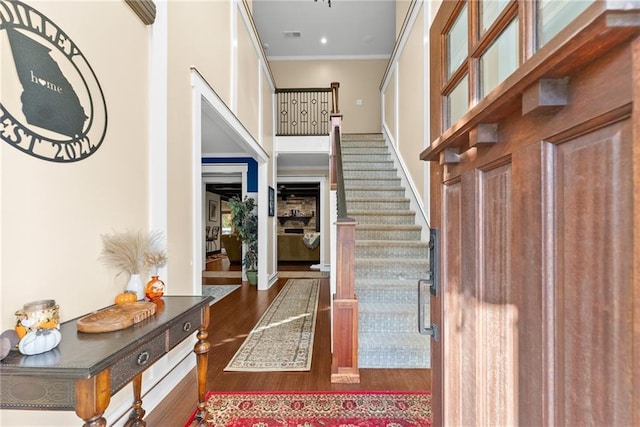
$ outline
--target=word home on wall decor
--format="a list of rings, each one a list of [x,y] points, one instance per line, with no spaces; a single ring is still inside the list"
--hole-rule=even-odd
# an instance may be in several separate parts
[[[0,106],[0,138],[12,146],[36,158],[57,162],[73,162],[85,159],[98,150],[105,136],[107,127],[107,110],[103,93],[94,71],[78,47],[64,31],[41,13],[30,6],[18,1],[0,0],[0,43],[8,42],[12,56],[15,73],[11,72],[11,64],[1,64],[4,70]],[[5,55],[3,60],[10,61],[11,55]]]

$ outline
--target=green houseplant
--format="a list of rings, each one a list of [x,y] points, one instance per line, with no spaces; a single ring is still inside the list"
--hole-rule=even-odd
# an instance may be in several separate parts
[[[233,196],[227,203],[231,213],[231,222],[234,230],[245,245],[245,251],[242,264],[247,274],[247,278],[250,284],[257,284],[258,246],[258,219],[254,211],[256,204],[253,198],[246,197],[242,200],[237,196]]]

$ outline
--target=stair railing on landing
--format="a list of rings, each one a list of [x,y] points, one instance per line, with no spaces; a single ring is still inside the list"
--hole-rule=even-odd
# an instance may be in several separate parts
[[[336,383],[360,383],[358,363],[358,302],[355,293],[355,231],[356,221],[348,217],[342,164],[341,147],[341,125],[342,117],[337,108],[337,95],[336,93],[334,111],[331,117],[332,121],[330,166],[331,192],[335,193],[337,208],[337,219],[335,223],[336,261],[334,267],[336,278],[336,291],[333,297],[333,348],[331,382]]]
[[[331,113],[338,112],[338,83],[332,83],[330,88],[279,88],[275,89],[278,116],[276,136],[310,136],[329,135],[331,130]]]

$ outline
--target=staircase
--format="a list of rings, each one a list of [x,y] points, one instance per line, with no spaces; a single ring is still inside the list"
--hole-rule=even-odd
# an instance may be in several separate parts
[[[421,226],[415,224],[415,212],[410,210],[409,203],[385,141],[381,134],[342,134],[342,157],[348,216],[357,220],[355,250],[355,291],[358,299],[359,313],[358,324],[359,332],[358,367],[363,368],[430,368],[430,350],[428,337],[418,333],[418,279],[427,277],[428,263],[428,243],[421,240]]]

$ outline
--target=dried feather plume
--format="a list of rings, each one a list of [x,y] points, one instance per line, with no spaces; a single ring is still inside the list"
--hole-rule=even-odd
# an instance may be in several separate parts
[[[99,259],[105,265],[116,270],[120,273],[125,272],[129,274],[141,274],[143,267],[148,267],[156,269],[166,265],[167,259],[165,249],[164,233],[157,231],[148,232],[136,231],[125,231],[101,235],[103,246]]]

